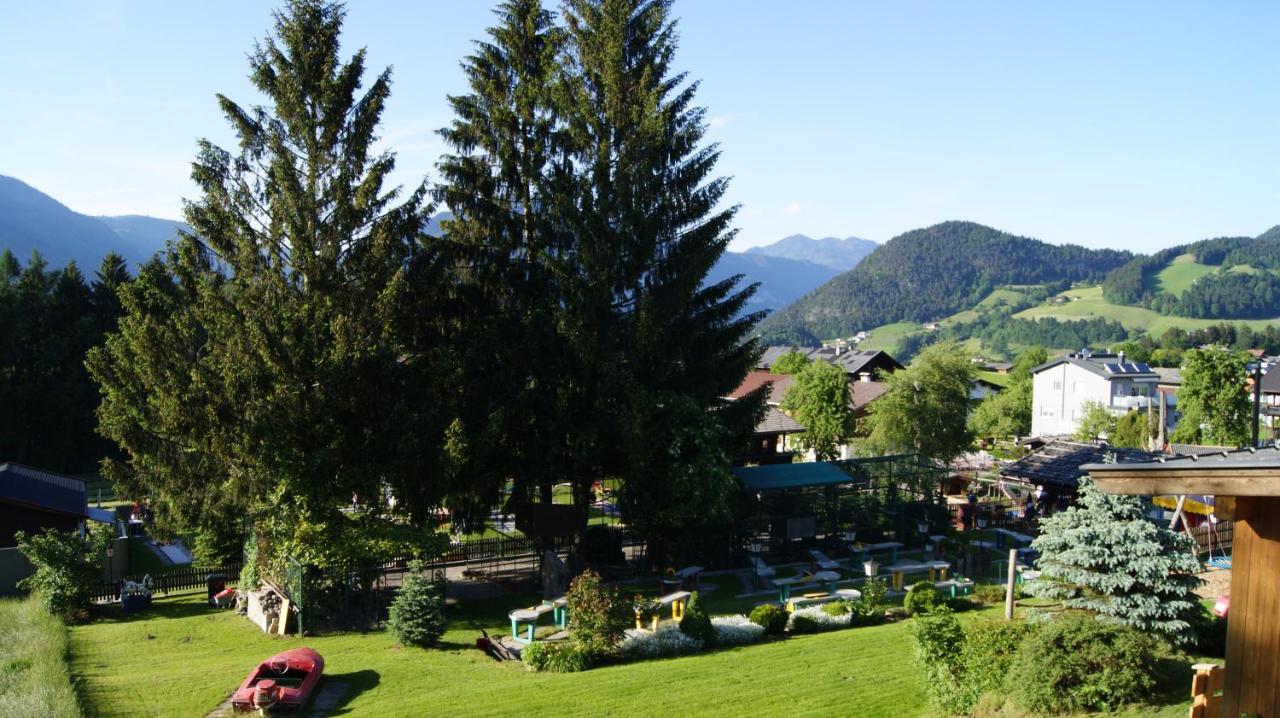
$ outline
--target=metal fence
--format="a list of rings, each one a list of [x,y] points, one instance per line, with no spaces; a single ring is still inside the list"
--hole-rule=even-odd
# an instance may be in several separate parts
[[[209,567],[179,566],[162,572],[149,574],[153,584],[154,591],[165,594],[172,591],[205,588],[207,577],[211,574],[223,574],[229,584],[239,581],[242,563],[236,562],[221,566]],[[94,588],[93,600],[104,601],[118,600],[124,582],[130,580],[140,583],[147,574],[129,574],[120,580],[101,582]]]

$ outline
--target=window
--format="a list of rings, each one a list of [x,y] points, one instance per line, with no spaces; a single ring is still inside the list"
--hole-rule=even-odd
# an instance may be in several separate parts
[[[1053,383],[1053,390],[1060,390],[1064,387],[1062,381],[1056,380]]]

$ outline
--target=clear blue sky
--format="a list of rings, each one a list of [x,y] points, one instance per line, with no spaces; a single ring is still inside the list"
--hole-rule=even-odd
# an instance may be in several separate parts
[[[792,233],[868,237],[882,242],[903,231],[949,219],[968,219],[1051,241],[1148,251],[1209,236],[1256,234],[1280,222],[1280,43],[1280,3],[773,2],[683,0],[676,3],[682,37],[678,64],[703,82],[699,97],[712,116],[711,135],[723,148],[722,173],[733,177],[729,198],[742,206],[734,249],[766,243]],[[245,55],[270,25],[270,4],[240,0],[211,3],[94,0],[6,3],[0,17],[0,174],[15,175],[83,213],[180,216],[181,200],[195,192],[187,176],[197,137],[229,145],[231,138],[213,100],[219,91],[244,104],[258,101],[247,81]],[[372,68],[394,65],[394,91],[382,134],[400,156],[401,183],[432,176],[442,147],[433,131],[449,121],[444,95],[464,90],[458,61],[491,22],[486,2],[400,2],[361,0],[350,3],[345,47],[368,46]]]

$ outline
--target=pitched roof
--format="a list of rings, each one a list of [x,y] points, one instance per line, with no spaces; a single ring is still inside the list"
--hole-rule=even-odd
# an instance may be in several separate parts
[[[888,386],[887,382],[869,381],[850,381],[850,405],[856,411],[864,408],[873,401],[887,392]]]
[[[730,470],[752,491],[776,490],[852,483],[855,479],[832,462],[803,462],[799,463],[764,465],[751,467],[737,467]]]
[[[1266,372],[1263,376],[1261,384],[1261,391],[1264,393],[1280,393],[1280,370],[1274,369]]]
[[[841,350],[831,347],[816,347],[769,346],[765,349],[756,365],[765,369],[771,368],[780,357],[795,350],[811,360],[826,361],[840,367],[848,374],[855,375],[864,371],[896,371],[902,369],[902,365],[885,352],[878,350]]]
[[[1108,380],[1121,377],[1129,378],[1160,379],[1159,375],[1148,364],[1142,363],[1125,362],[1123,357],[1114,354],[1081,352],[1076,354],[1060,356],[1034,368],[1031,372],[1035,374],[1063,363],[1069,363],[1082,368]]]
[[[86,513],[87,500],[84,482],[75,478],[36,469],[12,462],[0,464],[0,500],[33,507],[53,512],[83,517]]]
[[[805,427],[794,419],[773,406],[767,406],[764,417],[755,429],[755,434],[783,434],[800,433],[806,431]]]
[[[1168,385],[1181,385],[1181,368],[1152,367],[1152,370],[1159,376],[1158,383]]]
[[[1001,470],[1001,476],[1025,481],[1035,484],[1051,484],[1060,488],[1076,489],[1080,475],[1087,473],[1083,466],[1103,462],[1108,454],[1116,455],[1117,461],[1142,461],[1154,459],[1159,454],[1133,449],[1114,447],[1103,444],[1086,443],[1057,437],[1021,459]]]
[[[784,393],[794,382],[794,378],[788,375],[778,374],[760,370],[751,370],[744,378],[741,384],[729,394],[729,399],[739,399],[767,384],[771,385],[766,401],[776,404],[780,402]]]
[[[1111,470],[1138,471],[1161,471],[1175,469],[1193,468],[1199,471],[1210,470],[1271,469],[1280,467],[1280,449],[1273,445],[1262,448],[1245,448],[1184,456],[1160,457],[1144,460],[1128,460],[1116,463],[1094,463],[1083,466],[1084,470],[1091,472],[1103,472]]]

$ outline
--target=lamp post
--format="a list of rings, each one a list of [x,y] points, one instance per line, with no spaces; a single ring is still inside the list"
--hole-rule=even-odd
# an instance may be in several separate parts
[[[922,520],[917,523],[917,528],[921,538],[923,547],[922,551],[927,555],[929,548],[929,541],[928,539],[929,527],[928,521]]]

